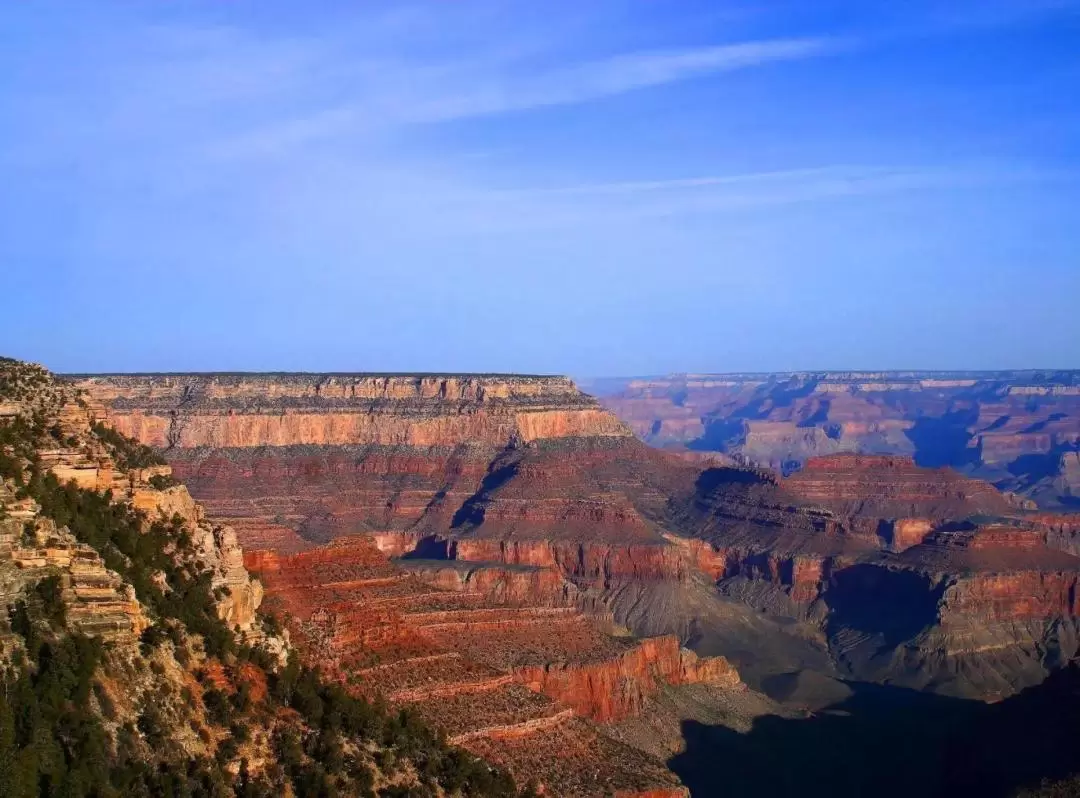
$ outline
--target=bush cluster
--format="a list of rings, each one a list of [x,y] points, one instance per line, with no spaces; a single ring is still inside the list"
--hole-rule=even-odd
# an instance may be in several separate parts
[[[167,464],[162,455],[152,448],[131,439],[99,422],[92,425],[92,431],[96,437],[108,447],[117,463],[123,470],[132,470]]]

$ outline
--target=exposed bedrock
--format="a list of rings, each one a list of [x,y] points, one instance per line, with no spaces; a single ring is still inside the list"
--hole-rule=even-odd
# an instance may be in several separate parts
[[[112,422],[117,429],[152,445],[174,448],[315,445],[407,445],[423,447],[453,445],[463,442],[501,446],[513,435],[524,441],[580,435],[625,436],[631,432],[564,377],[480,376],[442,377],[347,375],[141,375],[88,377],[78,383],[110,408]]]
[[[883,518],[912,517],[947,518],[974,512],[1007,512],[1010,508],[1009,502],[989,483],[964,477],[950,470],[919,468],[911,458],[893,456],[848,455],[814,458],[807,462],[806,467],[785,480],[784,487],[804,500],[825,506],[845,514],[876,515]]]
[[[411,559],[397,560],[399,565],[425,583],[444,590],[477,594],[491,600],[511,604],[526,604],[568,606],[576,604],[581,590],[565,578],[561,572],[553,568],[456,561]]]
[[[1077,528],[1068,515],[1036,514],[988,484],[947,468],[928,468],[903,455],[832,454],[811,460],[789,477],[649,448],[563,378],[298,376],[101,377],[86,381],[117,423],[166,449],[174,468],[212,515],[233,525],[244,547],[294,555],[348,535],[369,535],[382,557],[398,557],[408,578],[466,601],[495,601],[506,605],[610,611],[637,634],[671,633],[705,654],[729,654],[736,667],[781,674],[807,668],[882,681],[905,678],[960,694],[999,696],[1044,674],[1070,646],[1068,628],[1076,614]],[[840,443],[848,433],[888,435],[891,403],[874,400],[894,390],[867,377],[853,393],[824,379],[788,384],[782,393],[741,387],[740,401],[756,407],[739,425],[785,415],[784,423]],[[518,628],[523,618],[469,616],[470,635]],[[847,414],[838,428],[819,426],[841,409]],[[919,390],[962,390],[930,381]],[[367,635],[389,628],[381,622],[363,626]],[[527,622],[553,624],[555,616],[542,614]],[[573,669],[546,678],[581,679]]]
[[[594,722],[624,719],[643,709],[653,695],[666,688],[702,683],[720,691],[746,691],[733,668],[722,658],[701,658],[681,648],[675,636],[637,641],[611,633],[610,622],[584,615],[565,601],[560,607],[532,602],[532,591],[559,577],[558,571],[520,566],[463,564],[415,560],[393,563],[368,537],[352,536],[293,555],[251,551],[246,563],[266,581],[269,606],[288,614],[295,639],[322,662],[325,671],[338,674],[364,692],[381,694],[392,704],[412,709],[447,734],[452,741],[505,766],[524,780],[536,777],[553,795],[679,795],[681,788],[659,759],[619,743]]]
[[[104,408],[69,384],[55,379],[40,367],[4,361],[2,375],[10,391],[14,374],[35,375],[36,389],[2,404],[0,413],[5,423],[33,420],[52,429],[48,447],[35,446],[36,465],[63,484],[73,484],[80,489],[102,493],[142,514],[143,528],[160,519],[166,519],[193,544],[189,555],[195,568],[209,578],[219,616],[231,627],[249,634],[255,627],[255,613],[263,597],[262,586],[247,573],[238,539],[232,528],[211,522],[183,485],[174,484],[169,465],[138,465],[113,441],[100,435],[98,424],[106,415]],[[20,481],[0,479],[0,568],[13,592],[0,598],[14,600],[18,592],[46,575],[58,577],[69,628],[116,643],[134,644],[153,619],[120,574],[106,567],[106,558],[64,526],[58,526],[47,509],[26,496]],[[8,458],[8,468],[15,462],[4,445],[0,452]]]
[[[469,561],[487,561],[521,565],[544,566],[554,568],[584,584],[603,587],[614,578],[627,577],[633,578],[678,579],[685,578],[691,565],[677,547],[661,543],[650,545],[620,545],[603,542],[588,542],[529,540],[458,539],[451,542],[449,549],[451,558]]]
[[[920,465],[962,468],[1049,507],[1076,506],[1075,455],[1080,446],[1080,371],[951,372],[830,372],[712,375],[683,375],[597,384],[603,404],[625,420],[639,437],[655,445],[718,451],[775,469],[791,470],[813,457],[843,452],[913,456]]]
[[[700,658],[692,652],[680,649],[678,641],[674,636],[645,639],[634,648],[608,661],[597,663],[553,663],[517,668],[515,677],[537,692],[542,692],[572,707],[578,712],[599,721],[611,721],[638,714],[645,708],[647,699],[655,692],[658,684],[683,685],[703,682],[730,689],[743,687],[737,671],[724,659],[718,657]]]

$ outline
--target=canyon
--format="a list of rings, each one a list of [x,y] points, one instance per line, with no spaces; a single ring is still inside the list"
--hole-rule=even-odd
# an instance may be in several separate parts
[[[413,708],[460,745],[516,774],[533,774],[557,794],[675,795],[683,789],[663,764],[686,744],[681,729],[724,708],[723,725],[746,729],[760,716],[815,711],[848,696],[852,682],[876,682],[949,696],[996,701],[1039,683],[1078,653],[1079,526],[1057,501],[1038,508],[1032,491],[1008,491],[900,445],[918,424],[893,418],[893,401],[868,402],[872,377],[857,374],[860,388],[796,387],[784,420],[752,440],[780,441],[777,458],[754,458],[735,447],[715,456],[694,445],[706,429],[694,391],[733,391],[767,417],[783,403],[754,397],[760,388],[702,382],[681,397],[601,400],[621,413],[626,424],[565,378],[500,375],[196,374],[69,377],[107,412],[110,426],[160,451],[210,517],[234,529],[248,567],[265,585],[264,611],[280,615],[303,650],[355,690]],[[845,446],[862,430],[902,449],[881,454]],[[1068,390],[1022,395],[1027,406],[1071,402]],[[576,763],[571,772],[597,774],[592,782],[566,781],[554,751]],[[1041,432],[977,447],[978,451],[1012,451]],[[857,406],[836,439],[832,407]],[[785,449],[792,434],[822,446]],[[1049,421],[1051,448],[1069,443]],[[769,468],[800,455],[799,469]],[[949,382],[919,389],[968,391]]]
[[[925,467],[949,466],[991,482],[1004,491],[1020,493],[1046,509],[1066,510],[1080,506],[1080,371],[901,372],[813,372],[761,374],[689,374],[664,377],[596,380],[591,384],[604,405],[626,422],[641,439],[660,447],[724,453],[738,460],[787,472],[800,467],[808,458],[843,452],[908,455]]]
[[[771,702],[747,689],[732,666],[721,657],[698,657],[672,635],[636,640],[605,611],[582,611],[583,580],[629,566],[660,574],[667,545],[656,528],[639,516],[631,501],[601,494],[585,479],[570,496],[551,489],[571,483],[627,446],[646,451],[622,424],[562,378],[273,376],[184,378],[92,378],[79,383],[97,401],[108,404],[110,425],[166,451],[175,472],[214,516],[234,526],[246,553],[246,566],[266,586],[265,611],[278,614],[312,662],[364,695],[408,708],[459,744],[523,779],[536,778],[549,794],[665,796],[684,792],[663,760],[677,749],[647,752],[620,741],[607,727],[617,723],[625,735],[653,704],[677,693],[716,696],[745,718],[767,710]],[[488,504],[482,493],[519,468],[528,471],[536,495]],[[605,529],[607,548],[589,545]]]

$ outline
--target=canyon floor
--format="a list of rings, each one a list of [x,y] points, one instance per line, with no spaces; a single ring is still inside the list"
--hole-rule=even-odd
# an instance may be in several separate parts
[[[671,796],[682,794],[794,794],[834,770],[842,778],[836,794],[908,794],[921,779],[931,792],[982,778],[988,767],[960,744],[975,728],[1038,698],[1078,652],[1080,518],[948,467],[925,467],[909,456],[836,452],[809,458],[790,476],[687,446],[652,448],[637,438],[639,414],[626,424],[565,378],[500,375],[219,375],[92,375],[70,379],[104,407],[114,428],[161,451],[210,516],[234,526],[248,566],[266,586],[265,609],[280,615],[308,656],[357,692],[414,709],[452,741],[559,795]],[[903,779],[850,763],[886,749]],[[1028,772],[994,790],[1026,783]]]

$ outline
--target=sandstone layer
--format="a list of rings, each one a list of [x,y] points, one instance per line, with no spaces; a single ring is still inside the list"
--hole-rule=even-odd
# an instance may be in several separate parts
[[[564,378],[446,377],[373,377],[322,375],[98,377],[80,383],[108,407],[112,422],[159,446],[212,515],[233,524],[244,548],[271,550],[275,556],[337,556],[326,542],[366,534],[383,554],[400,558],[410,575],[458,601],[494,602],[498,606],[453,621],[432,620],[427,636],[448,634],[460,651],[486,645],[485,634],[498,629],[507,652],[528,650],[536,629],[571,624],[554,610],[578,605],[648,635],[671,633],[702,652],[725,654],[765,685],[769,672],[812,667],[828,675],[903,683],[954,694],[994,698],[1039,680],[1076,650],[1076,606],[1068,594],[1079,569],[1075,528],[1065,516],[1033,512],[1030,504],[947,467],[919,465],[917,422],[892,425],[896,391],[919,395],[919,412],[958,406],[950,393],[984,389],[979,378],[907,375],[805,375],[780,383],[749,378],[684,380],[670,402],[685,410],[703,397],[731,393],[739,424],[783,422],[796,435],[822,435],[826,457],[812,458],[787,479],[762,468],[736,467],[645,446]],[[891,442],[900,428],[917,456],[845,454],[845,435],[870,435]],[[584,697],[589,678],[537,658],[532,681]],[[559,699],[596,718],[640,704],[633,689],[621,692],[607,683],[609,705],[599,710],[600,697]],[[533,615],[534,631],[518,617],[528,606],[549,610]],[[846,407],[845,427],[829,427],[830,412]],[[1071,394],[1048,393],[1033,401],[1069,402]],[[1030,404],[1005,386],[993,395]]]
[[[744,689],[734,669],[723,659],[701,659],[682,649],[674,637],[637,641],[611,634],[610,624],[583,615],[571,605],[531,604],[535,582],[504,577],[536,572],[480,568],[454,572],[431,562],[406,569],[392,563],[370,537],[352,536],[293,555],[252,552],[247,562],[268,584],[268,605],[288,618],[293,634],[324,667],[360,690],[410,708],[447,733],[450,740],[504,766],[522,778],[536,777],[551,795],[683,795],[661,761],[616,741],[593,723],[620,720],[641,710],[645,702],[665,685],[710,684],[729,690]],[[525,591],[505,591],[506,585],[525,585]]]
[[[1048,508],[1077,507],[1076,458],[1080,449],[1080,371],[1023,372],[820,372],[765,374],[692,375],[598,383],[603,404],[628,423],[637,435],[653,445],[717,451],[780,470],[793,470],[812,457],[844,452],[911,455],[922,465],[956,467],[993,482],[1005,490],[1019,492]]]
[[[136,466],[128,463],[110,440],[99,436],[97,426],[105,417],[105,410],[67,386],[54,384],[45,370],[24,364],[14,366],[4,363],[5,370],[19,369],[41,374],[39,387],[3,404],[2,417],[11,422],[39,419],[50,428],[52,444],[35,452],[39,467],[61,483],[106,494],[143,514],[145,521],[166,520],[192,539],[199,569],[209,572],[220,618],[243,633],[252,631],[262,594],[261,584],[251,579],[243,565],[243,554],[232,528],[212,524],[184,487],[173,482],[169,465]],[[45,575],[59,577],[69,625],[73,630],[115,642],[133,644],[149,622],[132,589],[116,573],[107,569],[101,556],[87,544],[79,542],[67,527],[58,527],[30,498],[19,498],[14,483],[0,479],[0,564],[9,600]]]

